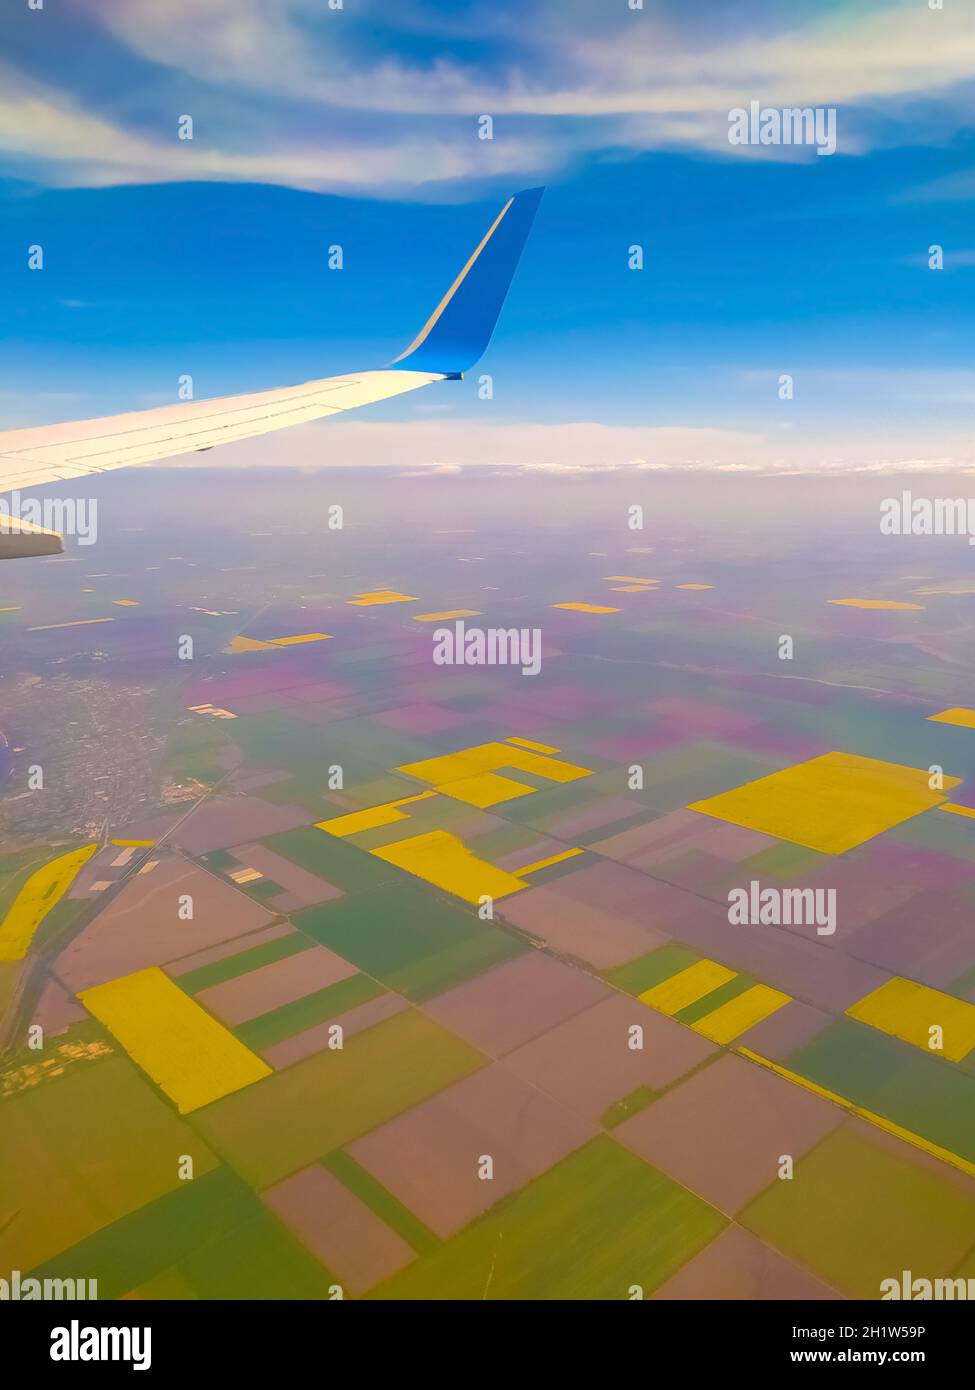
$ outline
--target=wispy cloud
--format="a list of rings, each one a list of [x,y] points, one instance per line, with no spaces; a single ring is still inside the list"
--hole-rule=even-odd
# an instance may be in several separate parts
[[[515,7],[484,3],[431,16],[409,2],[395,7],[361,2],[336,11],[308,0],[125,0],[68,0],[70,16],[88,34],[90,62],[99,64],[98,34],[103,35],[106,83],[96,110],[92,84],[72,83],[71,73],[44,60],[60,42],[54,25],[33,43],[29,20],[19,17],[17,63],[5,72],[0,97],[0,151],[43,181],[71,185],[204,179],[268,182],[310,189],[388,193],[410,186],[435,190],[460,181],[552,172],[579,152],[692,148],[729,157],[727,111],[757,98],[765,105],[833,105],[841,108],[839,150],[852,155],[884,143],[943,142],[972,117],[975,29],[960,3],[935,12],[915,0],[836,6],[819,13],[806,6],[751,5],[736,26],[708,23],[697,9],[651,3],[642,12],[571,0],[526,0]],[[260,101],[276,117],[253,125],[239,119],[245,101]],[[195,140],[176,141],[176,116],[197,113]],[[494,140],[478,140],[476,121],[484,113],[497,121]],[[795,149],[762,146],[762,158],[795,157]],[[131,74],[119,54],[131,56]]]
[[[478,177],[531,173],[546,164],[547,148],[528,138],[492,144],[485,154],[450,139],[425,137],[406,128],[384,141],[321,142],[306,138],[249,150],[238,149],[211,134],[189,140],[177,139],[177,112],[165,114],[166,134],[147,136],[87,110],[66,95],[47,90],[0,65],[0,150],[17,161],[16,167],[29,166],[33,176],[53,186],[88,186],[210,180],[227,182],[279,184],[302,189],[395,194],[405,188]]]

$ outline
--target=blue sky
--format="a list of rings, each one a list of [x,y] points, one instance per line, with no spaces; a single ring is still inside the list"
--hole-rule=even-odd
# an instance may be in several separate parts
[[[469,380],[275,438],[278,462],[373,462],[758,467],[940,467],[975,461],[970,441],[975,388],[971,324],[975,298],[975,18],[956,0],[933,12],[923,1],[654,4],[633,12],[625,0],[528,0],[480,5],[431,0],[348,0],[334,12],[319,0],[46,0],[43,11],[7,8],[0,24],[0,289],[6,312],[0,426],[13,427],[172,401],[179,375],[192,374],[197,397],[254,389],[386,363],[413,336],[509,191],[541,181],[549,187],[493,347]],[[728,110],[749,103],[836,106],[838,151],[728,145]],[[225,451],[223,462],[267,461],[245,444]],[[26,271],[26,246],[44,245],[44,272]],[[945,246],[945,270],[927,269],[930,244]],[[779,374],[795,377],[795,400],[778,399]],[[492,374],[494,399],[477,398],[478,372]],[[330,244],[343,245],[344,270],[327,270]],[[479,115],[493,115],[494,140],[477,139]],[[627,249],[644,246],[644,271],[628,270]],[[193,116],[193,141],[175,138],[182,114]]]

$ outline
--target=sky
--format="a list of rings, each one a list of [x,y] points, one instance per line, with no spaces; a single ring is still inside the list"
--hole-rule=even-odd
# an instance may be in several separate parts
[[[559,469],[954,470],[975,464],[971,424],[975,399],[975,4],[962,0],[752,0],[477,0],[42,0],[8,0],[0,17],[0,295],[6,323],[0,355],[0,429],[170,403],[186,374],[198,399],[384,365],[414,336],[510,192],[543,182],[548,188],[492,346],[463,383],[448,383],[341,418],[213,452],[213,464],[400,464],[443,468],[490,463]],[[835,108],[837,148],[729,144],[729,111],[756,101],[762,106]],[[44,271],[27,270],[28,246],[44,246]],[[929,268],[930,246],[944,247],[944,269]],[[328,269],[332,245],[343,247],[343,269]],[[643,270],[630,270],[631,246],[643,248]],[[793,377],[793,399],[779,398],[782,375]],[[183,117],[192,117],[193,140],[177,138]],[[488,114],[494,138],[478,138]]]

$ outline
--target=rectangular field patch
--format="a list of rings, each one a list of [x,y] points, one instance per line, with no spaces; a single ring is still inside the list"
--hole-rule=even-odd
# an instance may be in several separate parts
[[[928,771],[847,753],[832,752],[795,765],[713,797],[691,803],[688,809],[828,854],[840,854],[945,801],[944,793],[930,789]],[[958,786],[960,777],[944,777],[945,790]]]
[[[445,831],[435,830],[371,851],[374,855],[476,906],[484,895],[498,900],[528,886],[520,878],[480,859],[467,849],[457,837]]]
[[[324,1049],[278,1072],[260,1088],[226,1097],[194,1121],[200,1132],[210,1137],[222,1156],[255,1188],[264,1188],[311,1164],[477,1069],[485,1060],[477,1050],[414,1010],[407,1010],[347,1039],[342,1050]]]
[[[724,1003],[694,1023],[695,1030],[715,1042],[722,1044],[728,1043],[790,1002],[790,996],[764,984],[758,984]]]
[[[954,1062],[961,1061],[975,1046],[975,1005],[907,979],[895,977],[847,1009],[848,1016],[936,1055],[941,1055]],[[930,1048],[933,1028],[941,1029],[942,1049]]]
[[[271,1069],[157,968],[152,967],[81,992],[79,997],[89,1011],[103,1023],[132,1058],[175,1103],[180,1113],[188,1113],[271,1075]]]
[[[929,722],[937,722],[967,728],[975,729],[975,709],[964,707],[953,707],[928,717]]]
[[[660,983],[653,986],[639,995],[640,1000],[660,1012],[673,1016],[683,1009],[708,995],[735,978],[736,972],[708,959],[702,959]]]

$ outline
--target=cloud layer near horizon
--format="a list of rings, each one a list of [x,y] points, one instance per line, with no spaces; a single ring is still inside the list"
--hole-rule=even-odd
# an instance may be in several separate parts
[[[644,471],[709,471],[771,473],[829,472],[959,472],[975,467],[975,453],[967,436],[938,442],[951,452],[934,458],[925,452],[926,440],[898,441],[899,448],[870,439],[837,441],[831,448],[817,441],[785,447],[767,435],[735,430],[686,427],[631,427],[582,421],[562,424],[497,424],[482,420],[413,420],[409,425],[347,418],[298,427],[288,432],[287,450],[269,450],[265,440],[244,441],[209,455],[207,467],[283,466],[313,469],[347,466],[391,466],[407,471],[458,471],[466,467],[493,467],[569,473],[597,472],[609,469]],[[199,466],[199,460],[191,457],[184,466]],[[918,452],[904,453],[906,444],[913,444]]]

